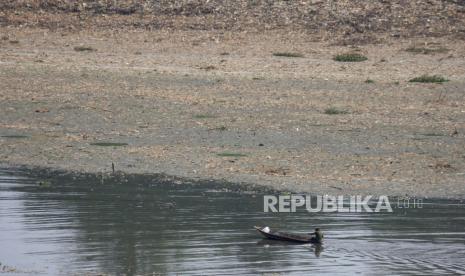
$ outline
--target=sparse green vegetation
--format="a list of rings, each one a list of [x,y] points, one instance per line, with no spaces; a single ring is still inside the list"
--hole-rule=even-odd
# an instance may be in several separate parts
[[[216,67],[212,65],[207,65],[209,66],[203,66],[199,68],[207,71],[218,69]]]
[[[371,79],[367,79],[365,82],[365,83],[370,84],[375,83],[375,81]]]
[[[227,152],[223,152],[221,153],[217,153],[217,156],[224,157],[244,157],[248,155],[240,153]]]
[[[31,136],[23,135],[1,135],[0,137],[4,138],[8,138],[17,139],[29,138]]]
[[[337,55],[333,58],[335,61],[342,62],[360,62],[368,60],[369,59],[365,56],[357,53],[347,53],[345,54],[341,54]]]
[[[38,185],[43,188],[47,188],[51,187],[52,183],[50,181],[46,180],[40,180],[42,181],[38,181]]]
[[[407,52],[418,54],[428,54],[441,53],[445,53],[449,51],[449,49],[443,47],[435,48],[417,47],[413,46],[406,49]]]
[[[275,56],[282,57],[288,57],[299,58],[304,57],[304,55],[299,53],[285,52],[277,52],[272,54]]]
[[[342,110],[335,107],[330,107],[326,109],[325,109],[324,113],[328,115],[335,115],[345,114],[349,113],[345,110]]]
[[[125,146],[129,145],[126,143],[110,142],[94,142],[96,143],[91,143],[90,145],[96,146],[111,147]]]
[[[91,47],[87,46],[75,46],[74,49],[75,51],[79,51],[81,52],[85,51],[89,52],[91,51],[95,51],[95,49]]]
[[[221,126],[219,127],[211,129],[213,130],[222,131],[226,131],[227,129],[227,127],[225,126]]]
[[[445,136],[445,134],[433,132],[429,132],[431,133],[426,133],[422,134],[423,136],[436,137]]]
[[[198,119],[204,119],[215,118],[215,116],[210,114],[196,114],[198,115],[194,115],[193,118]]]
[[[328,124],[322,124],[317,123],[313,124],[308,124],[308,126],[319,127],[327,127],[332,125]]]
[[[449,81],[449,80],[441,76],[437,75],[422,75],[422,76],[414,78],[409,80],[409,82],[430,83],[441,83]]]

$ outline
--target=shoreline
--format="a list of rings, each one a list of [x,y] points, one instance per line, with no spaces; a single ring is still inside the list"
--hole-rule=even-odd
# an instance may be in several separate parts
[[[74,179],[102,179],[102,184],[109,180],[123,183],[128,182],[128,178],[149,178],[163,185],[165,183],[171,183],[177,185],[199,185],[208,187],[212,185],[216,187],[224,188],[233,191],[259,193],[263,193],[267,192],[271,193],[278,192],[270,187],[262,185],[258,185],[249,183],[236,183],[207,179],[181,177],[173,175],[169,175],[162,173],[142,173],[134,172],[130,173],[124,171],[106,172],[79,171],[60,168],[14,164],[0,163],[0,170],[9,173],[15,174],[16,172],[37,178],[45,181],[52,180],[55,178],[71,177]],[[291,191],[282,191],[286,193]]]
[[[274,187],[269,185],[243,182],[229,182],[224,179],[214,180],[216,179],[209,179],[182,177],[163,173],[153,173],[131,172],[119,171],[109,172],[76,171],[67,169],[16,164],[12,164],[0,163],[0,170],[15,174],[15,172],[47,181],[52,179],[72,177],[80,180],[101,178],[105,181],[127,182],[139,178],[149,178],[159,183],[173,183],[176,185],[186,185],[201,186],[201,187],[226,189],[233,192],[258,194],[277,195],[298,195],[315,197],[322,196],[342,196],[347,199],[346,197],[354,195],[365,197],[370,196],[377,200],[380,196],[387,196],[389,200],[400,199],[415,199],[428,200],[422,203],[435,203],[445,201],[445,202],[461,204],[465,199],[463,196],[456,197],[452,196],[440,197],[442,196],[421,196],[405,194],[371,194],[367,193],[361,194],[343,194],[335,192],[331,193],[327,193],[315,191],[310,191],[304,192],[291,190],[281,189],[283,187]]]

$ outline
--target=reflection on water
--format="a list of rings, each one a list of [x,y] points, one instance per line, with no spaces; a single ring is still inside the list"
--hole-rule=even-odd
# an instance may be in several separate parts
[[[262,194],[227,190],[224,185],[209,182],[200,185],[178,184],[148,176],[134,176],[102,181],[97,177],[88,176],[75,178],[56,174],[49,182],[38,184],[38,178],[24,172],[2,170],[0,174],[0,262],[8,268],[16,268],[15,275],[30,273],[52,275],[98,273],[137,275],[168,274],[196,274],[209,275],[228,274],[289,273],[338,274],[357,273],[373,275],[412,274],[465,274],[465,209],[464,205],[426,204],[423,209],[396,210],[390,214],[306,213],[280,214],[263,212]],[[277,228],[310,233],[316,225],[325,230],[325,246],[299,245],[263,240],[251,227],[264,224]]]

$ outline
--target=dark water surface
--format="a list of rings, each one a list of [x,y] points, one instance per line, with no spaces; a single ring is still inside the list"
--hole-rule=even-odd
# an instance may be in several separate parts
[[[80,275],[84,274],[137,275],[173,275],[266,274],[270,275],[289,274],[341,274],[382,275],[415,274],[420,275],[465,274],[465,206],[448,202],[435,202],[424,205],[422,209],[395,209],[393,213],[293,213],[289,214],[263,213],[263,193],[245,192],[239,189],[228,190],[221,184],[206,183],[199,185],[175,183],[146,176],[131,176],[126,179],[101,179],[91,176],[75,178],[58,174],[39,185],[44,178],[24,171],[0,170],[0,272],[15,275]],[[326,239],[323,247],[264,241],[251,227],[255,225],[263,225],[300,232],[310,232],[315,225],[324,228]]]

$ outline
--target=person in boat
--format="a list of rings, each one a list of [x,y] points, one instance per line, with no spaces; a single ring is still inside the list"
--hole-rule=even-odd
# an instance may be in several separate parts
[[[315,228],[315,231],[310,235],[313,235],[312,240],[317,243],[322,243],[324,236],[322,232],[319,228]]]

